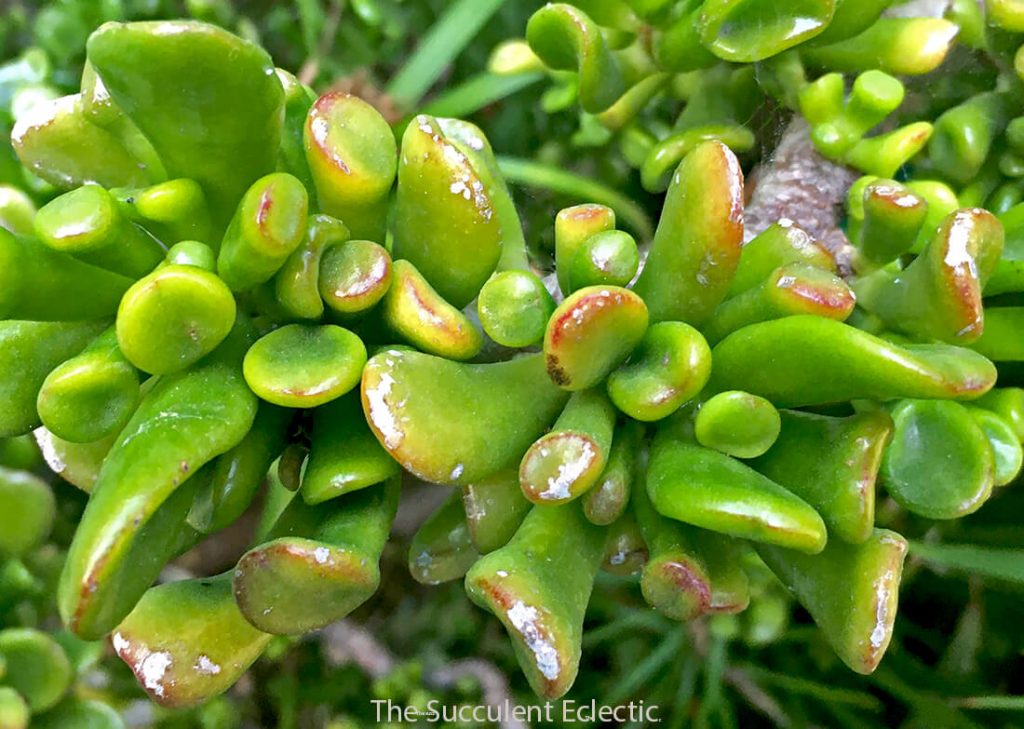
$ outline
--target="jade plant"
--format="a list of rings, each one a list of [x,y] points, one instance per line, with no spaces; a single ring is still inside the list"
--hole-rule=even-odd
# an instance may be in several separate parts
[[[51,612],[54,586],[61,569],[64,554],[52,537],[63,519],[52,487],[35,473],[42,461],[31,436],[0,439],[0,512],[3,523],[0,532],[0,725],[7,729],[26,729],[28,725],[55,729],[72,726],[90,726],[99,729],[123,729],[124,724],[118,713],[104,702],[80,692],[76,685],[100,660],[104,652],[103,643],[85,641],[64,630],[47,630],[46,621]]]
[[[537,270],[506,182],[482,130],[459,119],[418,115],[397,135],[374,107],[347,93],[316,95],[251,42],[200,22],[105,24],[90,36],[80,92],[43,103],[18,120],[11,139],[23,165],[63,191],[31,217],[31,228],[0,235],[0,438],[34,434],[52,469],[90,495],[59,577],[56,600],[66,629],[83,640],[108,639],[154,700],[169,707],[196,704],[227,690],[278,637],[313,631],[344,617],[374,594],[383,579],[379,566],[405,482],[413,477],[453,489],[412,540],[409,571],[425,584],[464,579],[469,598],[504,624],[526,679],[540,698],[559,698],[572,687],[582,655],[584,615],[600,570],[636,575],[643,600],[672,621],[757,609],[769,568],[809,612],[838,656],[858,674],[876,669],[891,639],[907,541],[875,523],[876,482],[905,510],[929,519],[953,519],[975,511],[1022,468],[1024,393],[996,385],[997,362],[1015,361],[1015,308],[990,306],[986,287],[1017,272],[1000,220],[982,208],[943,206],[892,180],[866,180],[851,207],[852,252],[848,266],[789,220],[769,227],[744,245],[744,178],[734,151],[717,139],[697,139],[672,170],[658,227],[649,243],[618,229],[613,209],[585,200],[554,217],[555,271]],[[166,565],[202,540],[255,511],[250,548],[222,575],[155,584]],[[694,51],[735,61],[747,42],[723,3],[708,2]],[[562,33],[573,12],[553,5],[531,21],[531,37]],[[608,80],[623,72],[618,53],[600,44],[584,54]],[[876,27],[871,20],[857,30],[844,26],[810,57],[842,59],[844,38]],[[803,38],[778,34],[757,53],[773,57]],[[823,32],[832,10],[810,24]]]
[[[920,76],[936,70],[950,52],[960,31],[959,18],[891,17],[886,13],[893,0],[823,0],[769,3],[741,0],[659,0],[651,3],[626,0],[582,0],[572,3],[548,3],[531,17],[523,40],[506,42],[495,51],[489,64],[495,73],[514,77],[546,69],[553,83],[543,97],[547,111],[563,109],[578,101],[582,112],[576,139],[581,146],[597,146],[615,138],[624,158],[640,171],[643,186],[653,192],[665,191],[677,162],[704,139],[720,139],[739,154],[756,155],[765,107],[774,104],[802,113],[813,126],[815,144],[824,155],[875,175],[889,176],[924,147],[932,133],[932,124],[921,120],[869,136],[903,101],[906,84],[897,77]],[[1006,16],[1016,14],[1014,3],[1004,3]],[[847,91],[845,73],[854,79]]]

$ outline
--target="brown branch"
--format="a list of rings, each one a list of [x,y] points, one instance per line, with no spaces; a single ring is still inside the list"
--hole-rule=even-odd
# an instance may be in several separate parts
[[[843,204],[850,186],[859,176],[855,171],[826,159],[818,153],[810,139],[808,123],[801,117],[795,117],[784,131],[778,145],[768,161],[755,170],[750,177],[749,186],[752,192],[744,213],[745,237],[747,242],[777,221],[787,219],[804,229],[830,250],[836,258],[842,272],[848,272],[852,249],[845,234],[839,227]]]

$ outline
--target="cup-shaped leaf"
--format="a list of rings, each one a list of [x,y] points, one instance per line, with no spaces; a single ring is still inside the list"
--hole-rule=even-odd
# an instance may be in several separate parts
[[[990,495],[994,483],[995,467],[993,450],[985,433],[962,404],[947,401],[905,400],[892,409],[894,428],[892,442],[885,452],[881,469],[882,480],[889,494],[900,504],[914,513],[933,519],[953,519],[976,511]]]
[[[479,294],[477,311],[483,329],[491,339],[503,346],[517,348],[537,344],[543,337],[549,320],[556,307],[554,300],[541,279],[531,271],[513,269],[498,272],[484,285]]]
[[[650,422],[667,417],[699,393],[707,382],[711,372],[711,351],[702,335],[694,328],[681,322],[660,322],[649,327],[630,361],[609,375],[607,385],[608,393],[616,407],[634,419]]]
[[[404,260],[395,260],[393,268],[394,274],[392,283],[381,303],[381,317],[388,328],[406,341],[429,353],[455,360],[467,360],[478,354],[483,345],[483,337],[466,315],[446,301],[411,262]]]
[[[554,228],[556,273],[561,290],[565,294],[571,293],[570,280],[571,265],[578,251],[589,238],[599,233],[615,230],[616,219],[614,211],[607,206],[595,204],[582,204],[560,210],[556,216]]]
[[[718,57],[731,62],[748,63],[763,60],[812,38],[825,30],[832,19],[836,4],[835,0],[793,0],[781,3],[770,0],[708,0],[702,4],[700,28],[702,42]]]
[[[134,278],[147,274],[163,259],[163,249],[154,239],[138,228],[125,217],[112,194],[98,185],[89,184],[59,196],[42,207],[33,221],[33,231],[39,241],[53,249],[74,255],[85,262]]]
[[[507,544],[519,527],[532,505],[525,497],[520,486],[518,467],[499,472],[489,477],[465,484],[462,489],[464,512],[472,542],[476,550],[483,555]]]
[[[302,475],[301,494],[307,504],[316,504],[344,494],[380,483],[398,474],[400,467],[373,435],[364,417],[358,393],[352,393],[313,410],[310,453]]]
[[[610,452],[616,415],[615,410],[601,387],[574,392],[564,410],[551,430],[536,441],[525,454],[520,465],[520,482],[524,495],[533,503],[562,503],[577,498],[593,486],[603,471]]]
[[[163,706],[184,707],[198,704],[227,691],[262,653],[272,636],[256,629],[242,616],[232,594],[230,574],[215,577],[174,582],[152,587],[113,633],[111,641],[115,652],[131,668],[142,687],[153,700]]]
[[[112,326],[90,344],[82,353],[68,360],[53,370],[42,384],[37,400],[37,411],[46,428],[62,439],[78,443],[91,443],[117,434],[126,424],[134,412],[141,398],[139,373],[123,355],[117,342],[116,331]]]
[[[532,15],[527,25],[526,36],[532,50],[549,67],[556,70],[577,71],[579,75],[579,92],[581,104],[587,112],[596,113],[608,108],[626,91],[626,85],[620,64],[606,42],[602,29],[584,12],[571,4],[553,3],[545,6]]]
[[[27,433],[40,424],[37,408],[38,394],[48,374],[63,362],[78,353],[97,335],[104,329],[105,321],[56,322],[16,321],[0,321],[0,370],[6,374],[0,380],[0,437],[11,437]]]
[[[361,339],[347,329],[333,325],[290,324],[277,329],[258,340],[249,350],[244,359],[243,369],[247,384],[257,395],[268,402],[284,407],[299,408],[313,408],[335,399],[350,391],[358,384],[367,358],[366,349]]]
[[[421,584],[435,585],[462,578],[479,556],[473,544],[463,505],[462,496],[458,491],[454,491],[424,522],[414,535],[409,546],[408,565],[412,577]]]
[[[360,314],[370,309],[379,302],[391,286],[393,273],[391,257],[385,248],[371,241],[363,240],[352,240],[344,243],[330,246],[324,253],[321,259],[318,285],[320,294],[329,309],[344,316]]]
[[[237,310],[234,297],[224,282],[214,274],[193,266],[168,265],[137,281],[125,294],[119,306],[117,318],[117,340],[121,351],[130,363],[149,374],[169,374],[181,371],[200,360],[220,345],[232,330]]]
[[[363,373],[362,399],[365,416],[378,440],[403,467],[427,481],[463,485],[485,478],[518,462],[529,446],[554,422],[570,394],[554,385],[545,373],[543,354],[532,354],[506,362],[490,364],[463,364],[416,352],[386,350],[370,358]],[[469,412],[475,413],[473,418],[464,417]]]
[[[395,179],[397,164],[397,147],[393,133],[388,123],[374,107],[355,96],[339,92],[321,95],[309,110],[304,129],[306,157],[316,188],[319,205],[323,212],[343,221],[355,237],[383,243],[387,210],[387,198]]]
[[[603,553],[604,537],[603,531],[586,520],[578,503],[556,506],[535,506],[509,543],[477,560],[466,576],[466,590],[473,601],[491,612],[502,622],[510,636],[519,664],[535,692],[544,699],[554,699],[566,694],[575,680],[582,651],[583,619]]]
[[[270,540],[248,551],[240,560],[233,574],[233,586],[236,603],[247,620],[261,630],[276,634],[296,634],[320,628],[347,615],[376,592],[380,580],[379,559],[388,537],[397,507],[399,479],[391,479],[385,483],[341,497],[315,509],[295,498],[286,509],[269,535]]]
[[[308,207],[308,194],[301,182],[290,174],[278,172],[260,178],[249,187],[238,206],[221,243],[217,264],[217,273],[233,291],[244,291],[271,279],[301,242],[306,231]]]
[[[504,236],[500,218],[496,213],[492,197],[499,192],[488,186],[487,171],[473,149],[456,134],[449,134],[441,120],[421,114],[408,126],[403,136],[396,197],[393,214],[393,257],[409,260],[443,298],[457,308],[462,308],[474,298],[497,266]]]
[[[892,433],[892,421],[884,411],[866,412],[843,418],[786,410],[781,412],[782,428],[778,440],[765,454],[751,463],[754,468],[799,496],[819,511],[832,535],[851,543],[860,543],[867,539],[874,527],[875,487],[883,453]]]
[[[787,219],[774,224],[752,239],[743,247],[736,272],[729,289],[728,296],[734,296],[757,286],[776,269],[789,263],[803,263],[831,272],[836,272],[836,263],[831,253],[802,229]]]
[[[852,314],[856,301],[854,293],[842,278],[827,270],[804,263],[790,263],[776,269],[760,284],[721,303],[703,329],[708,341],[714,344],[732,332],[753,323],[796,315],[812,315],[843,321]]]
[[[903,537],[891,531],[875,529],[867,540],[855,546],[841,540],[832,540],[821,554],[810,556],[790,550],[758,545],[758,553],[808,611],[837,655],[853,670],[862,674],[871,674],[880,662],[889,644],[896,615],[899,589],[907,543]]]
[[[188,21],[106,23],[89,37],[87,57],[110,95],[151,142],[171,177],[191,177],[201,184],[209,198],[215,219],[225,225],[238,201],[252,182],[274,169],[281,138],[283,119],[284,92],[270,57],[262,48],[214,25]]]
[[[612,445],[605,467],[594,486],[584,496],[584,512],[589,521],[598,525],[608,525],[616,521],[624,513],[629,502],[634,483],[638,477],[638,466],[644,433],[643,427],[639,423],[628,422],[617,427],[613,436]]]
[[[544,353],[548,374],[553,382],[568,390],[581,390],[597,385],[616,367],[624,361],[643,338],[648,326],[648,310],[643,300],[631,291],[619,287],[595,286],[578,290],[566,298],[556,309],[548,323],[544,339]]]
[[[695,420],[695,437],[700,444],[734,457],[748,459],[763,455],[775,442],[781,430],[781,419],[775,407],[765,399],[742,391],[727,391],[716,394],[702,403]]]

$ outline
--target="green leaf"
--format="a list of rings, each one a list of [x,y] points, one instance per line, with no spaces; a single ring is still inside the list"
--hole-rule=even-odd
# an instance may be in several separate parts
[[[994,696],[980,696],[968,697],[953,700],[953,704],[961,708],[1009,711],[1024,711],[1024,695],[1020,695],[1004,696],[996,695]]]
[[[751,664],[747,664],[740,667],[754,679],[765,684],[777,687],[787,692],[816,699],[825,704],[839,703],[862,709],[877,711],[882,709],[882,703],[874,696],[866,692],[828,686],[815,681],[779,673]]]
[[[545,78],[543,73],[525,73],[506,75],[482,72],[451,88],[438,95],[422,108],[422,113],[440,117],[464,118]]]
[[[946,569],[967,575],[1004,581],[1019,586],[1024,586],[1024,550],[1015,550],[984,547],[974,545],[928,544],[921,542],[911,542],[910,553],[920,559],[933,568]]]

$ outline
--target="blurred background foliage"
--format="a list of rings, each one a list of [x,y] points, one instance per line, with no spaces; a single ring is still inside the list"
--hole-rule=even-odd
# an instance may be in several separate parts
[[[602,574],[588,614],[583,663],[571,700],[615,705],[633,700],[657,705],[662,727],[914,727],[1024,727],[1024,630],[1021,625],[1024,584],[1024,492],[1019,485],[1003,489],[996,502],[969,517],[941,525],[908,516],[889,501],[880,503],[879,524],[896,529],[914,541],[901,593],[901,613],[888,655],[874,676],[860,677],[843,667],[803,611],[792,604],[774,577],[752,560],[755,594],[749,612],[680,625],[663,618],[643,603],[635,578]],[[345,89],[372,102],[398,126],[419,110],[476,121],[529,190],[516,192],[528,237],[538,255],[549,249],[554,211],[583,197],[602,202],[614,200],[640,234],[660,207],[660,199],[643,191],[637,174],[602,129],[593,128],[575,106],[575,98],[537,70],[502,78],[486,71],[493,49],[507,39],[522,37],[528,16],[543,3],[531,0],[265,0],[4,0],[0,5],[0,132],[6,138],[20,105],[77,89],[88,34],[103,21],[190,17],[217,23],[266,46],[278,63],[318,90]],[[103,645],[81,664],[74,693],[115,706],[129,726],[214,729],[326,727],[340,729],[377,726],[371,697],[425,707],[432,698],[448,704],[507,696],[522,704],[535,703],[498,622],[466,600],[460,582],[428,589],[412,581],[406,568],[407,535],[387,546],[380,592],[340,626],[312,639],[281,639],[231,692],[196,710],[172,711],[150,705],[127,668]],[[59,631],[51,588],[85,498],[81,492],[55,479],[60,514],[49,543],[26,560],[34,574],[16,590],[1,575],[0,627],[32,626]],[[904,106],[925,118],[950,105],[941,94],[957,98],[987,83],[984,75],[940,75],[923,84],[930,103]],[[43,201],[54,192],[20,168],[6,142],[0,150],[0,181]],[[0,464],[46,472],[30,443],[0,443]],[[776,137],[783,121],[776,110],[767,109],[758,130],[763,141]]]

